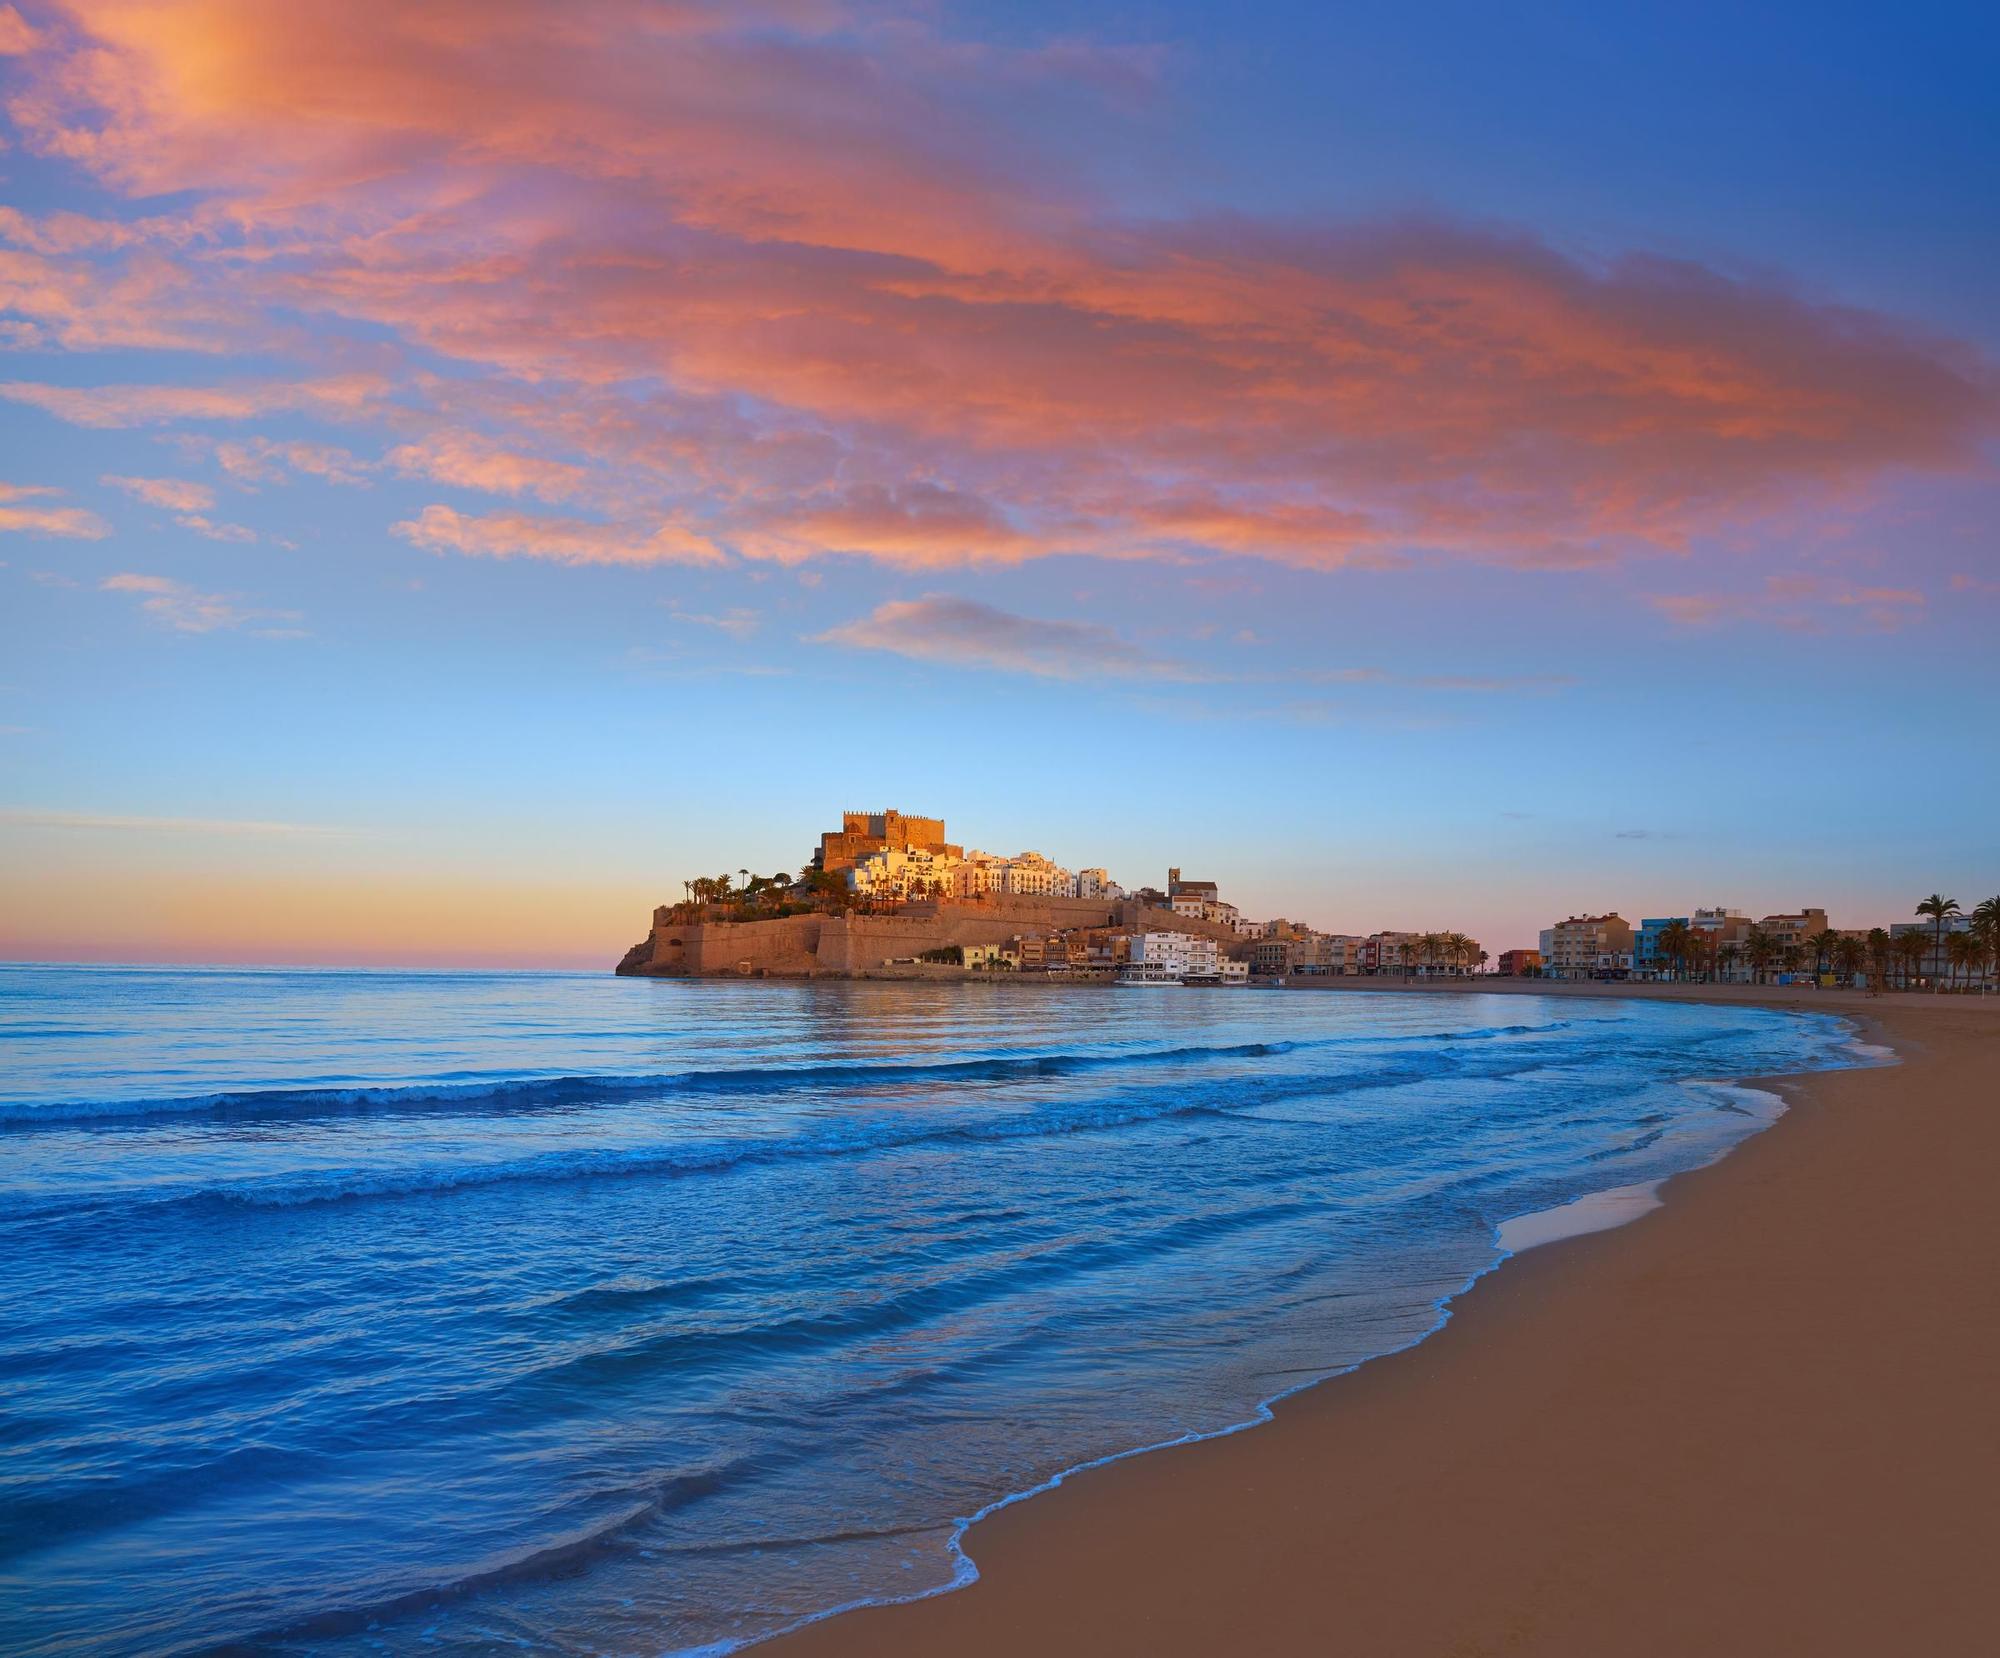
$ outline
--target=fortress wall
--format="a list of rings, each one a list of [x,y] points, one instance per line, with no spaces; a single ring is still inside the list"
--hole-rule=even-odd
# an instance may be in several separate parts
[[[1068,928],[1118,925],[1180,930],[1235,943],[1231,930],[1216,924],[1190,921],[1129,901],[1113,906],[1102,901],[994,896],[979,904],[918,904],[899,914],[805,915],[750,922],[672,923],[656,915],[649,959],[631,964],[630,970],[672,976],[740,975],[797,976],[874,970],[889,961],[952,946],[1007,942],[1022,934]]]

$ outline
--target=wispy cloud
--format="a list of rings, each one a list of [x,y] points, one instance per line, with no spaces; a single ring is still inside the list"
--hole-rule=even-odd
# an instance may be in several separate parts
[[[170,511],[177,523],[209,539],[237,543],[250,543],[257,540],[257,534],[246,526],[214,520],[207,515],[215,500],[214,491],[206,485],[187,480],[106,474],[99,480],[109,486],[117,488],[146,504]]]
[[[0,482],[0,533],[11,532],[79,539],[100,539],[109,534],[109,527],[96,513],[81,508],[51,504],[48,498],[61,494],[48,486],[23,486]]]
[[[1305,668],[1285,676],[1317,684],[1374,685],[1451,692],[1486,694],[1550,694],[1576,685],[1575,675],[1540,673],[1514,675],[1404,674],[1370,666],[1323,668]]]
[[[177,434],[174,440],[190,452],[210,458],[239,488],[287,482],[291,474],[302,474],[335,484],[368,488],[373,464],[340,445],[299,440],[279,440],[257,435],[242,439],[217,439],[201,434]]]
[[[946,666],[1004,671],[1064,680],[1100,677],[1195,681],[1209,677],[1190,665],[1148,653],[1101,625],[1026,617],[968,599],[929,594],[919,600],[886,602],[869,615],[817,635],[813,641],[887,653]]]
[[[279,411],[300,410],[357,417],[381,400],[390,384],[379,376],[346,375],[316,380],[255,382],[206,386],[141,384],[74,387],[34,382],[0,382],[0,398],[37,407],[70,423],[86,427],[113,428],[167,424],[180,421],[235,421]]]
[[[106,474],[99,481],[116,488],[148,505],[178,513],[196,513],[208,511],[214,504],[214,491],[205,485],[187,480]]]
[[[745,639],[758,630],[762,619],[758,612],[747,608],[735,607],[719,613],[690,612],[669,604],[669,616],[678,623],[715,630],[737,639]]]
[[[274,821],[188,818],[111,814],[24,807],[0,807],[0,827],[69,831],[195,834],[221,836],[348,836],[359,831],[342,827]]]
[[[298,612],[244,607],[236,595],[202,592],[186,583],[162,576],[123,572],[105,579],[100,585],[103,591],[136,596],[143,611],[155,622],[174,631],[199,634],[223,630],[249,629],[265,637],[298,637]]]
[[[503,559],[520,558],[570,565],[605,565],[704,564],[720,562],[722,555],[711,542],[673,524],[663,524],[648,530],[574,519],[505,512],[468,516],[442,504],[426,506],[416,519],[395,523],[393,532],[421,549]]]
[[[1767,576],[1761,586],[1752,590],[1648,595],[1648,603],[1669,621],[1681,627],[1698,628],[1752,622],[1798,632],[1823,631],[1845,614],[1873,632],[1895,632],[1924,616],[1928,599],[1921,589],[1864,585],[1807,574]]]

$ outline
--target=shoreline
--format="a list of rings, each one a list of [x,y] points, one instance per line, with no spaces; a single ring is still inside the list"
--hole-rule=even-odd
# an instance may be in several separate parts
[[[1508,1462],[1507,1421],[1479,1380],[1497,1345],[1524,1376],[1563,1390],[1580,1341],[1615,1368],[1621,1353],[1590,1326],[1610,1274],[1623,1301],[1645,1287],[1666,1234],[1668,1259],[1720,1225],[1726,1254],[1735,1228],[1767,1229],[1770,1216],[1729,1208],[1728,1187],[1761,1186],[1786,1124],[1828,1120],[1815,1106],[1880,1103],[1909,1066],[1937,1062],[1915,1023],[1954,1050],[1972,1041],[1972,1088],[2000,1081],[2000,1000],[1784,988],[1477,979],[1428,981],[1299,980],[1288,989],[1626,996],[1831,1012],[1854,1023],[1860,1059],[1850,1068],[1729,1081],[1782,1099],[1782,1114],[1711,1163],[1648,1186],[1596,1193],[1504,1224],[1500,1259],[1439,1304],[1439,1322],[1414,1344],[1272,1396],[1246,1421],[1205,1437],[1122,1451],[995,1502],[959,1528],[964,1557],[956,1585],[915,1600],[849,1607],[759,1643],[789,1655],[1005,1654],[1033,1644],[1055,1652],[1351,1651],[1419,1654],[1769,1652],[1813,1634],[1815,1652],[1882,1652],[1902,1642],[1922,1608],[1945,1622],[1929,1652],[1982,1651],[1970,1584],[1942,1610],[1934,1594],[1895,1607],[1885,1632],[1866,1635],[1868,1609],[1845,1604],[1837,1618],[1776,1616],[1789,1597],[1742,1600],[1735,1615],[1668,1639],[1653,1604],[1660,1575],[1678,1575],[1672,1550],[1627,1546],[1624,1577],[1586,1583],[1572,1556],[1604,1550],[1605,1533],[1585,1502],[1540,1514],[1513,1546],[1537,1557],[1535,1572],[1512,1579],[1492,1563],[1491,1522],[1533,1508],[1533,1479],[1473,1482],[1457,1500],[1411,1501],[1394,1455],[1436,1478],[1436,1432],[1483,1420],[1482,1462]],[[1660,1465],[1632,1470],[1668,1514],[1741,1522]],[[1466,1532],[1456,1565],[1482,1592],[1440,1597],[1434,1536],[1441,1523]],[[1815,1506],[1790,1514],[1793,1550],[1809,1557]],[[1615,1390],[1576,1403],[1615,1417],[1631,1405]],[[1713,1446],[1729,1427],[1695,1410],[1693,1433]],[[1398,1550],[1377,1525],[1385,1508],[1404,1521],[1407,1542]],[[1527,1307],[1553,1326],[1539,1334],[1508,1326]],[[1548,1217],[1608,1204],[1618,1213],[1580,1215],[1547,1231]],[[1887,1035],[1897,1063],[1869,1063],[1865,1055]],[[1763,1151],[1749,1175],[1722,1179],[1755,1149]],[[1801,1381],[1796,1354],[1772,1382]],[[1823,1359],[1837,1369],[1845,1342],[1834,1342]],[[2000,1366],[1975,1367],[1990,1391]],[[1978,1486],[1994,1520],[1991,1480]],[[1700,1323],[1699,1301],[1676,1310]]]

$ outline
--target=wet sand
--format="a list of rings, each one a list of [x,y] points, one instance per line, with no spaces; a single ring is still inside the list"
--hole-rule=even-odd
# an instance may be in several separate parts
[[[1695,990],[1681,994],[1843,1011],[1899,1053],[1901,1065],[1781,1081],[1791,1111],[1717,1165],[1667,1182],[1663,1205],[1621,1227],[1528,1250],[1479,1282],[1431,1340],[1280,1403],[1275,1421],[1247,1433],[1107,1465],[994,1515],[967,1534],[981,1582],[930,1602],[853,1612],[772,1642],[773,1658],[1330,1653],[1370,1658],[1675,1655],[1947,1658],[2000,1651],[1991,1585],[2000,1531],[2000,999]]]

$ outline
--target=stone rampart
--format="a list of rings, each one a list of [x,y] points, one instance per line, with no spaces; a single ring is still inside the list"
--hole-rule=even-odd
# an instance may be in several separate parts
[[[617,968],[620,973],[668,976],[808,976],[856,974],[935,950],[969,944],[1005,943],[1024,933],[1113,925],[1179,930],[1235,942],[1228,928],[1189,920],[1127,900],[1117,904],[1096,900],[991,896],[979,902],[916,904],[895,913],[812,914],[757,921],[674,923],[660,910],[649,940],[636,947]]]

